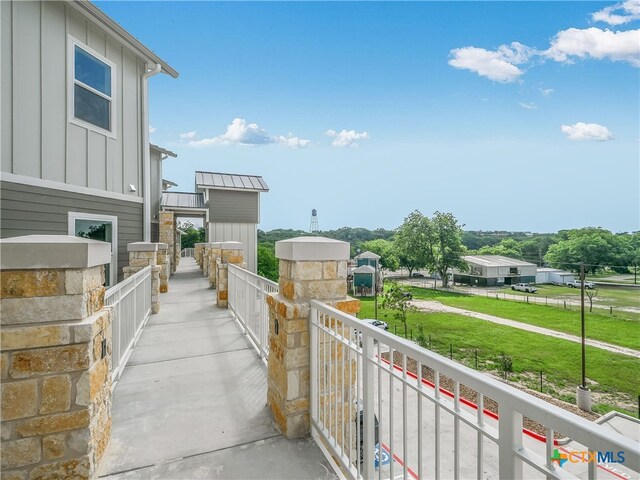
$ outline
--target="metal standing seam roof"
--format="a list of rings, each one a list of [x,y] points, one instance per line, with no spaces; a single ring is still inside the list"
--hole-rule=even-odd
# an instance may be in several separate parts
[[[232,174],[213,172],[196,171],[196,185],[199,187],[222,189],[226,188],[235,189],[265,192],[270,190],[268,186],[261,176]]]
[[[173,192],[163,192],[162,196],[161,205],[162,207],[175,208],[206,208],[203,193]]]
[[[359,267],[353,270],[352,269],[352,273],[364,274],[367,273],[371,274],[375,274],[375,269],[369,265],[363,265]]]
[[[471,255],[462,257],[468,262],[476,265],[480,265],[488,267],[494,267],[507,266],[511,267],[520,266],[531,266],[535,267],[536,265],[532,263],[499,255]]]
[[[378,260],[382,257],[370,251],[365,251],[354,257],[356,259],[374,259]]]

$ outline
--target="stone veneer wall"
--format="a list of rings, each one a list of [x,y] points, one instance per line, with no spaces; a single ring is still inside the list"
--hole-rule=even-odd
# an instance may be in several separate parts
[[[104,308],[104,266],[94,263],[107,263],[111,257],[108,245],[90,240],[72,241],[60,247],[66,236],[38,236],[40,243],[20,244],[19,240],[33,237],[18,237],[1,241],[2,261],[0,296],[2,331],[0,335],[1,405],[1,459],[2,479],[83,479],[93,477],[110,439],[111,421],[111,316],[109,308]],[[78,250],[74,266],[83,264],[86,268],[54,268],[65,263],[66,253]],[[47,268],[39,261],[48,255],[52,259]],[[25,268],[16,268],[21,261]],[[87,254],[87,248],[96,255]]]
[[[347,267],[346,262],[349,257],[349,244],[318,237],[302,237],[276,243],[276,255],[279,259],[279,293],[270,294],[267,298],[270,318],[269,329],[268,394],[267,401],[278,427],[287,438],[306,436],[310,431],[310,343],[309,320],[311,299],[322,301],[346,313],[355,314],[360,310],[360,301],[347,296]],[[355,383],[355,361],[346,361],[343,385],[330,385],[327,392],[320,391],[320,404],[331,398],[344,406],[346,418],[353,418],[354,405],[348,401],[348,391]],[[319,362],[321,385],[329,368],[333,368],[338,379],[336,369],[338,364],[342,365],[342,346],[336,346],[334,350],[321,357]],[[342,327],[334,321],[331,326],[338,330]],[[342,424],[336,427],[346,430],[346,425]],[[348,377],[352,383],[347,385]],[[346,414],[351,409],[350,417]]]
[[[227,308],[228,304],[228,264],[234,264],[242,268],[246,268],[243,255],[243,247],[241,242],[230,241],[232,242],[220,242],[220,255],[216,261],[216,288],[217,306],[221,308]]]
[[[197,264],[199,265],[200,269],[203,269],[203,259],[204,243],[195,243],[194,246],[194,257]]]
[[[208,276],[209,284],[211,288],[216,288],[217,261],[221,254],[221,250],[220,248],[221,242],[214,242],[210,244],[211,248],[209,256],[209,269]]]
[[[159,214],[159,242],[167,244],[168,248],[168,253],[170,261],[169,271],[172,275],[175,271],[176,263],[174,259],[175,251],[175,238],[176,234],[175,225],[174,213],[169,211],[161,211]]]

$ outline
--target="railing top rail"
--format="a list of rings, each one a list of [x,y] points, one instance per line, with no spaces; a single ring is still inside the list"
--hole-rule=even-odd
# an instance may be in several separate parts
[[[133,275],[114,285],[105,291],[105,299],[115,294],[119,290],[125,287],[150,273],[152,266],[148,266],[137,272]]]
[[[271,286],[276,288],[278,287],[278,283],[266,278],[249,271],[238,266],[233,264],[228,264],[229,270],[236,270],[242,272],[243,274],[262,281]]]
[[[357,318],[316,300],[311,300],[311,307],[323,314],[329,315],[349,326],[403,354],[479,392],[492,398],[500,405],[508,405],[515,410],[530,418],[538,421],[586,446],[595,442],[605,450],[621,450],[630,455],[630,465],[640,465],[640,445],[626,437],[605,427],[591,422],[581,417],[512,387],[463,365],[454,362],[438,354],[420,347],[412,342],[396,336],[362,321]]]

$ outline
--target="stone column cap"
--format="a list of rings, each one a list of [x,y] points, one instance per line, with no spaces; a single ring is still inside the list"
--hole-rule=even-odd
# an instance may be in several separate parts
[[[139,251],[152,252],[160,250],[158,243],[148,242],[134,242],[127,244],[127,252],[134,252]]]
[[[203,242],[197,242],[199,243],[194,243],[194,247],[196,246],[205,245],[205,243]]]
[[[211,242],[209,245],[212,247],[210,248],[219,249],[220,249],[223,242]]]
[[[244,250],[244,245],[242,242],[236,241],[226,241],[222,242],[217,242],[221,246],[217,248],[223,249],[234,250]]]
[[[67,235],[30,235],[1,239],[0,244],[0,269],[49,269],[72,268],[87,268],[110,263],[111,259],[111,243]]]
[[[305,236],[275,242],[275,256],[279,259],[295,261],[328,261],[333,260],[338,261],[350,259],[350,243],[323,237],[317,237]]]
[[[157,242],[158,250],[168,250],[168,244],[160,242]]]

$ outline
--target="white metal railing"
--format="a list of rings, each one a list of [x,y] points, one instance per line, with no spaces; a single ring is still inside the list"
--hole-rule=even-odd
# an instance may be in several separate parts
[[[193,248],[183,248],[181,251],[181,257],[194,257],[195,255],[195,249]]]
[[[245,331],[249,336],[263,360],[267,362],[269,349],[268,342],[269,310],[266,301],[267,294],[277,292],[279,287],[277,283],[232,264],[228,264],[228,306]]]
[[[105,306],[112,307],[112,377],[114,381],[118,380],[136,342],[151,312],[151,286],[152,280],[151,275],[152,267],[148,266],[123,281],[108,289],[105,293]]]
[[[310,371],[312,433],[342,465],[343,471],[352,478],[379,479],[414,478],[471,478],[530,479],[596,478],[598,472],[607,471],[606,478],[637,478],[640,467],[640,449],[637,443],[602,425],[596,424],[391,334],[312,299],[310,322]],[[581,457],[590,458],[588,452],[614,452],[624,452],[623,464],[582,462]],[[546,437],[523,429],[523,416],[544,425]],[[559,445],[553,433],[557,431],[573,440],[565,446]],[[476,392],[475,404],[460,395],[460,388]],[[497,403],[499,416],[483,408],[485,400]],[[568,461],[561,466],[551,458],[565,454]]]

